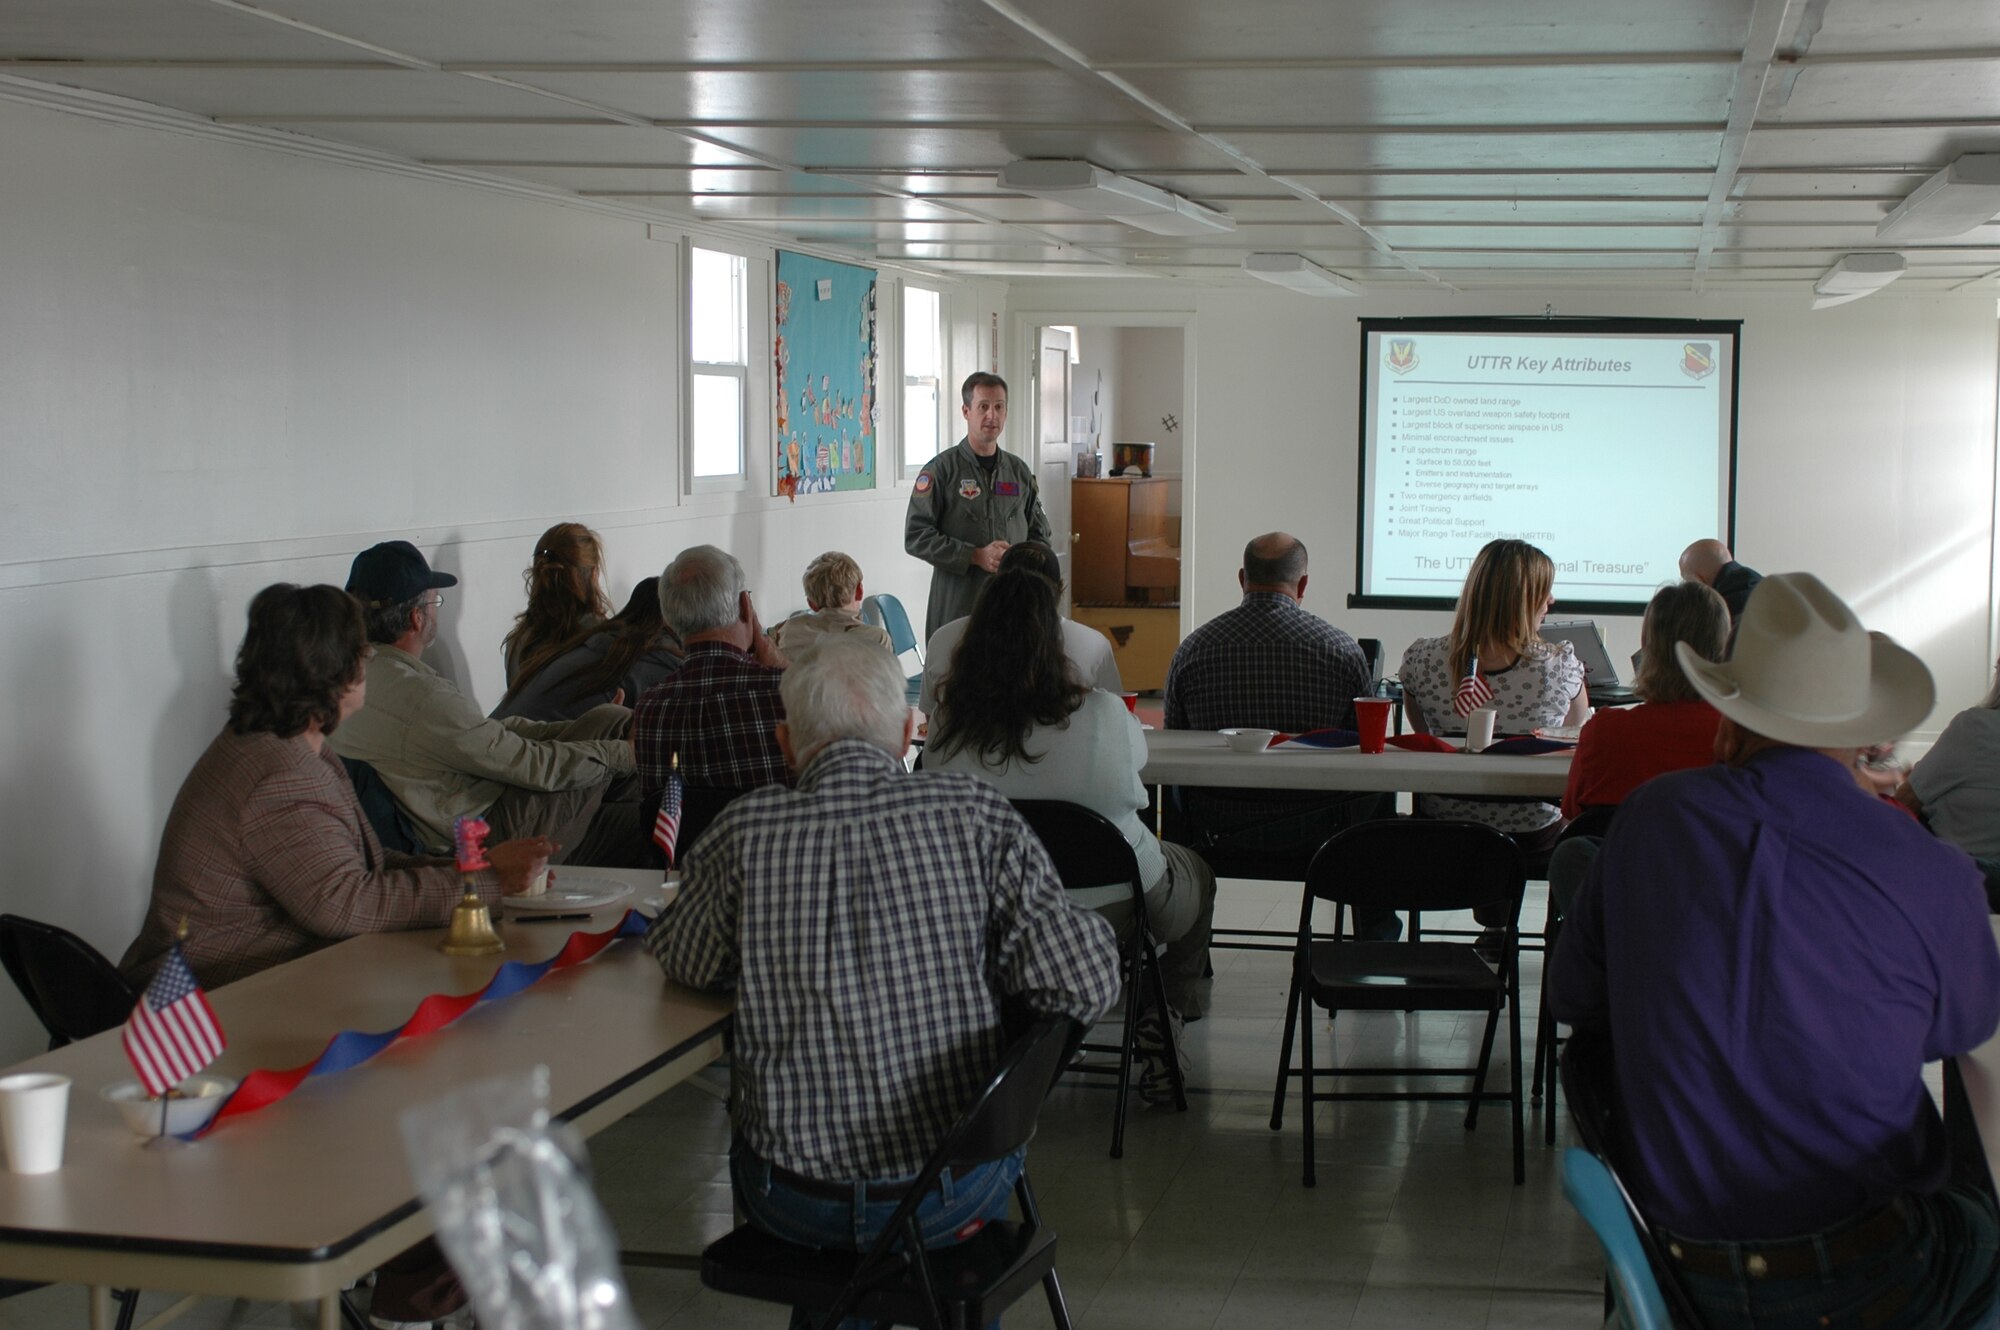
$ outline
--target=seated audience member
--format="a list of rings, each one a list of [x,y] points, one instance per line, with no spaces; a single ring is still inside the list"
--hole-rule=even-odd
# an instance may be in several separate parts
[[[687,856],[679,898],[649,929],[645,943],[672,981],[735,993],[732,1177],[737,1204],[751,1223],[784,1240],[820,1248],[852,1249],[872,1243],[909,1180],[982,1085],[1006,1045],[1002,1003],[1022,1000],[1034,1013],[1094,1023],[1118,995],[1120,969],[1110,926],[1068,903],[1042,845],[994,788],[968,776],[903,770],[913,726],[900,671],[889,654],[860,641],[835,638],[782,674],[785,714],[777,739],[798,771],[797,790],[770,785],[735,800]],[[918,1209],[924,1242],[945,1247],[987,1219],[1004,1217],[1023,1156],[1018,1154],[953,1173]]]
[[[593,707],[607,703],[634,705],[644,692],[679,668],[682,661],[676,637],[666,629],[660,611],[657,577],[647,577],[636,584],[623,610],[600,626],[581,630],[569,647],[533,673],[523,673],[492,713],[495,718],[519,717],[547,721],[577,719]]]
[[[510,690],[570,647],[579,633],[602,623],[612,614],[601,584],[602,548],[599,536],[584,524],[564,521],[552,527],[537,540],[532,563],[523,575],[529,601],[503,640],[504,673]]]
[[[926,770],[968,773],[989,782],[1007,797],[1060,800],[1088,807],[1111,821],[1135,850],[1154,939],[1167,944],[1161,967],[1171,1012],[1163,1021],[1156,1004],[1147,1007],[1136,1038],[1143,1058],[1139,1087],[1148,1103],[1172,1103],[1175,1097],[1167,1058],[1180,1047],[1175,1027],[1182,1017],[1200,1018],[1215,890],[1215,876],[1203,860],[1182,846],[1160,843],[1138,815],[1149,803],[1138,775],[1147,751],[1140,725],[1118,696],[1077,683],[1062,650],[1056,584],[1034,571],[1003,570],[980,590],[931,726],[925,757]],[[1124,939],[1135,924],[1128,898],[1103,907]]]
[[[1857,748],[1905,731],[1929,714],[1934,687],[1921,661],[1882,635],[1867,633],[1844,603],[1809,573],[1767,577],[1748,603],[1732,659],[1711,664],[1684,641],[1676,651],[1696,690],[1721,713],[1715,765],[1662,775],[1628,796],[1585,880],[1550,966],[1552,1013],[1580,1029],[1608,1031],[1613,1055],[1619,1163],[1639,1208],[1659,1233],[1669,1265],[1708,1327],[1848,1325],[1901,1328],[1987,1325],[2000,1286],[2000,1221],[1989,1189],[1952,1183],[1945,1130],[1923,1082],[1923,1064],[1980,1046],[2000,1022],[2000,965],[1977,872],[1965,856],[1857,788],[1850,770]]]
[[[146,919],[119,969],[139,989],[188,923],[183,952],[203,985],[216,987],[360,933],[443,926],[465,890],[452,861],[385,854],[360,809],[345,770],[324,739],[364,705],[368,649],[360,606],[335,587],[279,584],[263,589],[251,602],[226,726],[199,759],[182,786],[166,822]],[[551,842],[540,838],[496,844],[488,851],[494,867],[473,877],[489,905],[503,892],[522,892],[547,863]]]
[[[601,705],[572,722],[487,719],[468,696],[421,659],[437,633],[442,589],[457,584],[454,576],[434,572],[413,545],[394,540],[364,550],[353,562],[346,589],[361,601],[374,653],[367,666],[367,703],[339,729],[331,744],[341,756],[370,764],[430,848],[450,846],[455,818],[480,815],[490,823],[496,841],[544,834],[566,846],[558,862],[617,866],[630,863],[640,845],[638,808],[614,780],[632,773],[628,709]]]
[[[690,787],[737,790],[790,782],[790,774],[776,734],[784,715],[780,686],[787,661],[761,629],[740,562],[715,546],[700,545],[684,551],[661,573],[659,591],[663,620],[682,640],[685,658],[682,668],[644,693],[635,710],[634,743],[645,803],[655,804],[676,758],[681,778]]]
[[[1982,702],[1957,714],[1896,790],[1895,797],[1927,822],[1934,833],[1972,856],[1984,875],[1993,907],[2000,912],[2000,673],[1996,673],[1995,682]]]
[[[879,626],[863,622],[859,614],[863,593],[861,567],[848,555],[832,550],[815,558],[806,568],[802,581],[811,613],[791,617],[771,630],[771,641],[788,656],[797,656],[814,643],[833,635],[850,636],[891,650],[892,644],[888,631]]]
[[[184,955],[205,987],[223,985],[362,933],[445,926],[466,888],[452,861],[386,854],[360,809],[345,769],[323,740],[363,705],[369,649],[360,605],[337,587],[276,584],[254,596],[238,655],[228,723],[190,771],[168,815],[144,924],[119,965],[127,980],[141,990],[185,927]],[[386,1262],[378,1271],[369,1313],[376,1326],[426,1325],[459,1309],[467,1298],[435,1244],[428,1240]],[[537,837],[489,846],[490,869],[473,874],[473,887],[488,904],[526,889],[547,864],[553,843]]]
[[[1723,598],[1729,611],[1732,627],[1741,619],[1750,595],[1762,579],[1762,574],[1736,561],[1728,545],[1717,539],[1702,539],[1692,543],[1680,554],[1679,567],[1682,578],[1712,586]]]
[[[1307,549],[1295,536],[1276,531],[1252,539],[1245,548],[1238,580],[1244,596],[1239,605],[1199,626],[1180,643],[1171,660],[1165,684],[1164,723],[1166,729],[1264,728],[1291,733],[1355,726],[1353,699],[1366,693],[1371,673],[1355,638],[1301,607],[1309,577]],[[1252,857],[1302,878],[1310,859],[1327,839],[1349,825],[1393,813],[1393,795],[1268,789],[1182,788],[1167,795],[1185,820],[1197,853]],[[1365,936],[1394,939],[1401,931],[1401,920],[1392,912],[1359,921]]]
[[[1553,600],[1553,563],[1542,550],[1522,540],[1491,541],[1477,554],[1458,601],[1449,636],[1417,640],[1406,649],[1400,671],[1406,713],[1416,732],[1463,738],[1468,720],[1455,706],[1460,686],[1475,669],[1491,697],[1480,705],[1496,711],[1495,734],[1526,734],[1537,728],[1580,724],[1588,707],[1583,668],[1569,643],[1551,644],[1538,635]],[[1549,854],[1563,827],[1562,808],[1536,800],[1500,801],[1419,794],[1415,808],[1421,816],[1480,822],[1508,834],[1532,863]]]
[[[1060,619],[1061,645],[1075,679],[1084,686],[1122,696],[1123,686],[1109,639],[1098,630],[1066,618]],[[937,710],[939,688],[950,672],[952,660],[970,617],[957,618],[935,630],[926,646],[924,679],[918,706],[928,716]],[[1061,566],[1052,548],[1036,541],[1012,545],[1000,558],[998,572],[1020,568],[1038,573],[1057,585],[1059,596],[1062,584]]]
[[[1582,729],[1573,757],[1562,807],[1564,818],[1574,820],[1587,809],[1616,807],[1639,785],[1662,773],[1711,763],[1719,715],[1699,696],[1680,665],[1676,646],[1683,641],[1703,661],[1720,659],[1731,628],[1727,606],[1713,588],[1690,580],[1661,588],[1649,602],[1641,624],[1641,664],[1633,685],[1643,704],[1597,712]],[[1551,900],[1558,915],[1564,914],[1600,842],[1597,836],[1573,836],[1556,847],[1548,865]]]

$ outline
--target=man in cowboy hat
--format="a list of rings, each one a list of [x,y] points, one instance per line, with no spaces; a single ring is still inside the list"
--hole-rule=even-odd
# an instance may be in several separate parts
[[[1851,770],[1858,748],[1903,734],[1929,714],[1935,692],[1925,665],[1885,636],[1865,631],[1847,606],[1813,575],[1767,577],[1748,602],[1732,659],[1709,663],[1680,643],[1682,669],[1721,715],[1716,765],[1658,777],[1628,797],[1585,881],[1550,967],[1550,1009],[1580,1030],[1608,1030],[1614,1057],[1620,1159],[1639,1207],[1663,1239],[1674,1274],[1709,1327],[1849,1324],[1902,1327],[1982,1325],[2000,1290],[2000,1222],[1990,1193],[1952,1182],[1945,1132],[1921,1080],[1922,1063],[1975,1049],[2000,1023],[2000,966],[1978,873],[1969,859],[1858,786]]]

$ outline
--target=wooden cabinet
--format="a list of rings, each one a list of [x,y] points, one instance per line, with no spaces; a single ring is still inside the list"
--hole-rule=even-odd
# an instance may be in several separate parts
[[[1075,605],[1142,603],[1173,606],[1179,599],[1180,559],[1168,513],[1169,483],[1164,479],[1117,477],[1072,480],[1070,495],[1073,530],[1070,594]]]

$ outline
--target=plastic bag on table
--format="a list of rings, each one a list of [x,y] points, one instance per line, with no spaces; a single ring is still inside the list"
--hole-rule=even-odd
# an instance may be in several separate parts
[[[619,1245],[587,1179],[581,1142],[570,1128],[549,1119],[547,1068],[491,1080],[404,1112],[400,1120],[406,1150],[420,1194],[434,1216],[438,1241],[468,1293],[481,1330],[639,1330],[618,1266]]]

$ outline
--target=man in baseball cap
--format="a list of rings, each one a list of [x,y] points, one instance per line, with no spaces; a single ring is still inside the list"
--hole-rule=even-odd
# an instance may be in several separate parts
[[[374,654],[366,666],[366,704],[328,739],[339,755],[371,765],[430,849],[448,848],[457,816],[484,816],[496,842],[544,834],[561,843],[558,862],[617,866],[638,862],[646,852],[631,775],[634,769],[629,708],[606,703],[567,723],[490,719],[449,680],[421,659],[436,637],[443,590],[458,584],[454,575],[434,571],[414,545],[398,539],[365,549],[353,560],[346,589],[361,602]]]
[[[1901,736],[1930,713],[1935,689],[1924,663],[1882,634],[1866,632],[1847,605],[1810,573],[1766,577],[1748,601],[1731,659],[1712,663],[1680,644],[1680,663],[1699,692],[1721,714],[1716,765],[1657,777],[1623,803],[1565,925],[1549,973],[1551,1011],[1578,1029],[1608,1031],[1615,1070],[1618,1160],[1639,1207],[1660,1236],[1672,1271],[1708,1327],[1850,1324],[1889,1327],[1982,1325],[2000,1290],[2000,1221],[1990,1192],[1954,1179],[1944,1129],[1922,1082],[1923,1063],[1977,1048],[2000,1024],[2000,966],[1979,873],[1968,858],[1856,783],[1856,750]]]

